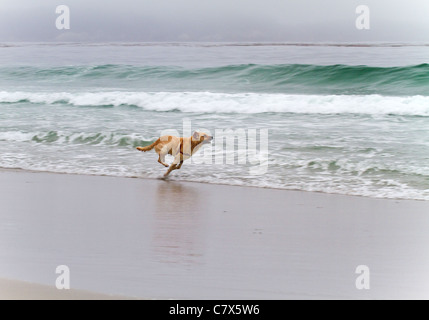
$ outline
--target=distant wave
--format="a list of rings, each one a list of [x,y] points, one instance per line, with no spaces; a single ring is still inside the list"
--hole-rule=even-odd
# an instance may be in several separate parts
[[[306,94],[375,94],[399,96],[414,95],[420,95],[429,96],[429,64],[424,64],[401,67],[382,67],[335,65],[324,66],[295,64],[287,65],[256,65],[252,64],[190,69],[181,67],[117,65],[110,65],[82,66],[44,67],[17,66],[0,68],[0,82],[8,84],[18,83],[57,84],[98,86],[115,85],[122,87],[154,88],[169,91],[205,91],[228,92],[242,92]]]
[[[79,92],[75,93],[65,92],[14,92],[0,91],[0,104],[7,104],[26,103],[48,105],[64,105],[78,107],[116,107],[125,106],[142,108],[143,110],[165,112],[222,113],[274,113],[331,114],[401,115],[429,117],[429,96],[412,96],[402,97],[374,95],[299,95],[248,93],[238,93],[234,94],[202,92],[124,92],[120,91],[104,92]]]
[[[335,42],[254,42],[93,42],[43,42],[41,43],[0,43],[0,47],[16,47],[41,46],[54,47],[58,46],[81,47],[165,47],[244,47],[270,47],[274,46],[295,47],[425,47],[429,46],[429,43],[421,43],[413,42],[409,43],[393,42]]]

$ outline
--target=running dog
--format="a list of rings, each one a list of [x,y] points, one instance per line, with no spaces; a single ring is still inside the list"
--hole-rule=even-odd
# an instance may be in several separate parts
[[[168,170],[163,177],[167,177],[173,170],[180,169],[184,161],[188,159],[200,149],[204,145],[209,143],[213,140],[213,136],[210,136],[205,133],[195,131],[191,137],[178,137],[169,135],[163,136],[158,139],[151,145],[144,147],[138,147],[137,150],[145,152],[155,149],[155,152],[159,155],[158,162],[166,167],[170,167]],[[165,156],[168,154],[174,156],[174,161],[170,166],[165,163]]]

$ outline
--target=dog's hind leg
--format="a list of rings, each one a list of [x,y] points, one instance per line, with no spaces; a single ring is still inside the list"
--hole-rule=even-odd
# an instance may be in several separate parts
[[[168,170],[164,175],[164,177],[167,177],[172,171],[177,169],[177,165],[173,163],[169,168]]]
[[[184,160],[182,160],[183,161],[180,161],[179,165],[175,168],[177,169],[181,169],[182,163],[183,165]]]

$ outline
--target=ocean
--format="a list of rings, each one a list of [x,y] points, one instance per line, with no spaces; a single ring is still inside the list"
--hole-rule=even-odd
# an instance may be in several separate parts
[[[215,144],[206,146],[193,160],[185,163],[181,170],[172,172],[170,179],[174,180],[299,190],[383,198],[429,200],[429,45],[373,44],[364,45],[249,43],[65,43],[0,43],[0,167],[52,172],[148,178],[160,178],[167,169],[159,164],[155,153],[140,153],[134,148],[150,144],[166,129],[185,134],[184,123],[190,124],[193,130],[203,130],[215,135]],[[223,137],[214,133],[243,130],[246,140],[252,131],[268,133],[267,156],[258,163],[267,169],[258,173],[251,170],[255,162],[237,159],[248,151],[248,144],[236,141],[231,149],[218,149],[216,144]],[[262,150],[261,142],[256,141],[256,151]],[[235,163],[227,163],[228,155]]]

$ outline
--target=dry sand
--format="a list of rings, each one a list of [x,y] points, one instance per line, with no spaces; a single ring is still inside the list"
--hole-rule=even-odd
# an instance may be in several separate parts
[[[0,300],[125,300],[130,299],[124,297],[107,295],[89,292],[82,290],[59,290],[55,287],[13,280],[5,279],[0,279]]]
[[[429,202],[377,199],[316,193],[153,180],[70,175],[4,170],[0,172],[0,278],[15,279],[51,286],[51,291],[56,279],[55,268],[59,265],[68,265],[71,271],[71,288],[106,294],[161,299],[169,298],[190,299],[244,299],[335,298],[380,299],[429,298]],[[52,297],[43,287],[2,280],[0,286],[0,298],[28,298],[24,287],[32,286],[37,298]],[[370,290],[357,290],[355,269],[359,264],[370,267]],[[86,293],[76,292],[84,298]]]

